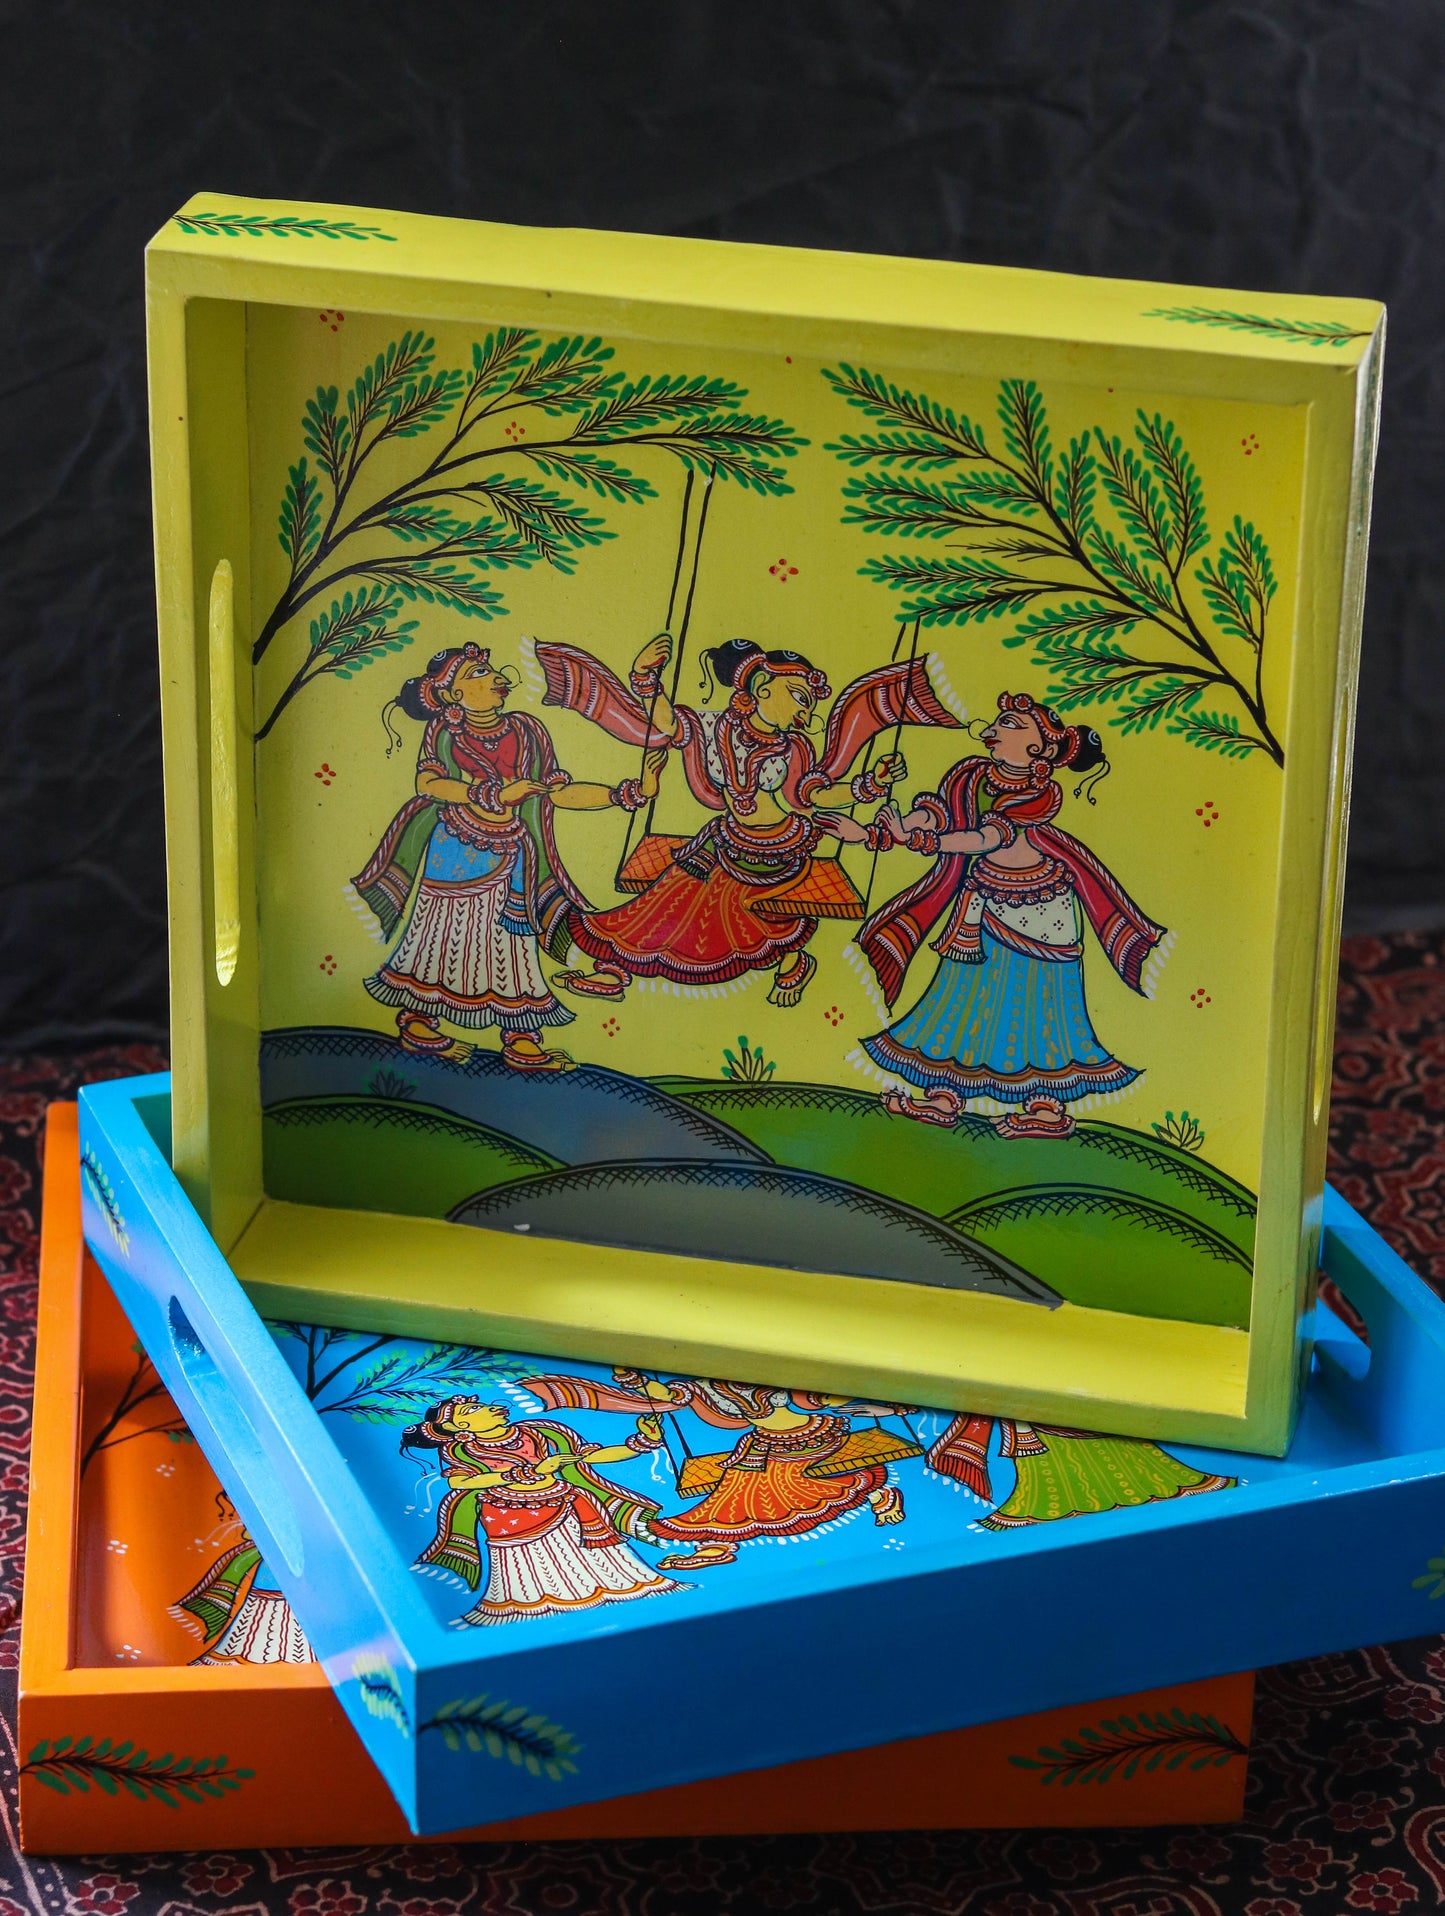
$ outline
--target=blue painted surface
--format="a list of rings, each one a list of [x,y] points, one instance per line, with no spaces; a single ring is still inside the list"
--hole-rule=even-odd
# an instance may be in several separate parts
[[[744,1543],[733,1563],[667,1573],[685,1586],[566,1615],[466,1626],[490,1570],[485,1549],[476,1591],[455,1573],[419,1574],[415,1559],[435,1536],[441,1483],[436,1452],[400,1453],[399,1437],[425,1403],[384,1387],[436,1375],[446,1392],[506,1403],[516,1426],[548,1420],[589,1444],[617,1445],[637,1424],[630,1411],[546,1408],[527,1380],[541,1370],[608,1382],[606,1367],[495,1354],[432,1359],[433,1347],[340,1335],[311,1379],[341,1366],[309,1400],[304,1333],[268,1333],[184,1196],[155,1140],[165,1077],[93,1086],[80,1094],[87,1238],[157,1366],[275,1572],[355,1724],[414,1827],[428,1833],[1433,1630],[1445,1611],[1430,1595],[1427,1560],[1445,1555],[1445,1308],[1336,1194],[1326,1195],[1325,1265],[1369,1326],[1369,1350],[1326,1311],[1297,1440],[1282,1461],[1168,1447],[1183,1464],[1241,1479],[1237,1487],[1017,1529],[979,1527],[1012,1493],[1015,1468],[991,1436],[987,1502],[908,1455],[885,1465],[905,1520],[879,1526],[867,1502],[793,1540]],[[537,1717],[575,1738],[574,1769],[553,1777],[425,1728],[455,1703],[482,1698],[518,1706],[521,1739]],[[606,1484],[659,1505],[663,1522],[700,1501],[677,1486],[684,1453],[727,1452],[748,1432],[705,1422],[692,1404],[666,1419],[670,1447],[596,1465]],[[928,1446],[949,1418],[927,1410],[879,1419],[881,1431]],[[650,1572],[681,1543],[631,1538],[629,1553]]]

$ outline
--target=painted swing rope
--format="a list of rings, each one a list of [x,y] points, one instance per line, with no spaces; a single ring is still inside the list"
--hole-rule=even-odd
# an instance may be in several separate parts
[[[679,524],[678,546],[662,633],[676,638],[676,648],[671,694],[675,703],[698,576],[713,476],[709,471],[704,477],[704,496],[693,543],[691,567],[680,629],[673,635],[673,625],[690,525],[690,514],[697,473],[695,466],[687,467]],[[648,700],[646,725],[639,768],[639,778],[646,776],[648,759],[656,736],[655,717],[661,686]],[[637,810],[629,809],[614,881],[616,888],[622,890],[622,875],[628,862]],[[643,837],[652,835],[657,801],[655,793],[648,801]]]

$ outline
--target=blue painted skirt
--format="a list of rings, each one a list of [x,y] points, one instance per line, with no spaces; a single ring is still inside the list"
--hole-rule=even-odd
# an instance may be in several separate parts
[[[964,1097],[990,1097],[1013,1105],[1043,1095],[1067,1102],[1124,1088],[1140,1074],[1115,1058],[1097,1041],[1084,999],[1082,962],[1040,960],[994,942],[984,931],[982,964],[942,958],[934,978],[914,1009],[889,1030],[863,1040],[863,1048],[875,1063],[921,1089],[948,1087]]]

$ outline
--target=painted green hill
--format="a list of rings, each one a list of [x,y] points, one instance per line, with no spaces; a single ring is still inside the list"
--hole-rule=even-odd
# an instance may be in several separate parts
[[[1039,1272],[1073,1303],[1230,1325],[1248,1322],[1255,1201],[1244,1187],[1185,1150],[1111,1124],[1083,1121],[1070,1139],[1005,1140],[985,1117],[966,1116],[953,1131],[890,1117],[871,1093],[831,1086],[726,1084],[681,1079],[662,1081],[661,1088],[730,1125],[781,1164],[817,1171],[878,1191],[944,1219],[1029,1270]]]
[[[424,1104],[364,1095],[297,1099],[269,1107],[262,1115],[265,1187],[273,1197],[315,1204],[440,1218],[478,1190],[510,1182],[520,1176],[562,1168],[560,1160],[485,1126]]]

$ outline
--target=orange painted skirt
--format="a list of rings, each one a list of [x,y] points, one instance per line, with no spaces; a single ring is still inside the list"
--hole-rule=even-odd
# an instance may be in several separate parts
[[[851,1425],[843,1419],[818,1414],[796,1429],[784,1432],[752,1431],[733,1451],[716,1486],[697,1504],[675,1516],[655,1519],[650,1527],[655,1536],[684,1541],[742,1541],[765,1536],[802,1534],[859,1507],[872,1492],[887,1485],[887,1469],[882,1464],[865,1464],[836,1475],[816,1474],[847,1442]]]
[[[816,918],[764,918],[755,908],[791,886],[747,884],[717,865],[705,878],[694,877],[673,863],[635,898],[608,910],[576,915],[571,926],[574,943],[594,962],[638,976],[660,977],[679,984],[701,986],[725,983],[753,970],[766,969],[807,944],[818,927]]]

